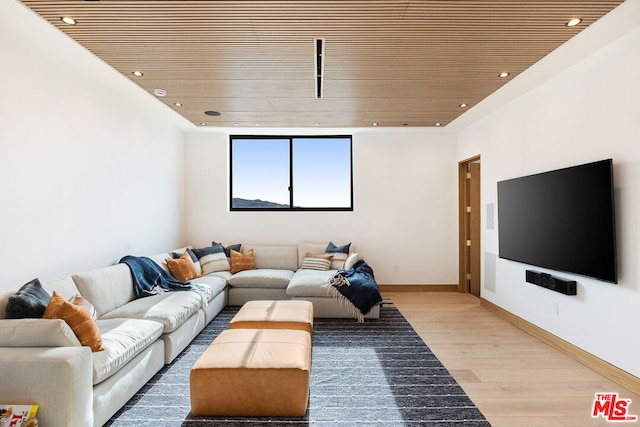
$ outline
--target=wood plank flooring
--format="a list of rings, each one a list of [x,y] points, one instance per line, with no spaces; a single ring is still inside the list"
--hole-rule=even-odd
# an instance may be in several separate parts
[[[617,392],[620,398],[632,399],[628,414],[640,415],[640,397],[547,345],[492,313],[480,305],[480,300],[472,295],[449,292],[388,292],[382,292],[384,299],[392,301],[434,353],[443,363],[486,417],[493,427],[575,427],[612,425],[602,417],[592,418],[591,413],[596,392]],[[612,423],[616,425],[640,425],[640,421],[632,423]]]

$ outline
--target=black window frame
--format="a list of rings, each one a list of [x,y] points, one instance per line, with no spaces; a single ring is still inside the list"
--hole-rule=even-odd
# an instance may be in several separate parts
[[[353,189],[353,139],[352,135],[229,135],[229,207],[230,211],[275,211],[279,212],[300,211],[353,211],[354,200]],[[294,194],[295,189],[293,180],[294,174],[294,160],[293,145],[296,139],[349,139],[349,202],[350,206],[346,207],[299,207],[293,206]],[[233,163],[233,143],[234,139],[267,140],[289,140],[289,185],[288,189],[289,195],[289,206],[271,208],[269,207],[262,208],[256,207],[234,207],[233,202],[234,197],[233,188],[234,178]]]

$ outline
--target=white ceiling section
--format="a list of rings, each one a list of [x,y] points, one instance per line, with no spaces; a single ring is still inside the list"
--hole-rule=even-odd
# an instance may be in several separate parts
[[[197,126],[294,127],[445,126],[466,111],[624,1],[439,0],[435,1],[401,0],[301,1],[273,0],[249,1],[185,0],[21,0],[27,6],[154,96],[154,89],[166,90],[166,96],[157,98]],[[324,39],[322,98],[316,98],[315,39]],[[583,21],[573,28],[565,25],[573,17]],[[61,17],[76,19],[76,25],[63,24]],[[499,78],[501,72],[509,72],[509,77]],[[132,75],[134,71],[143,72],[142,77]]]

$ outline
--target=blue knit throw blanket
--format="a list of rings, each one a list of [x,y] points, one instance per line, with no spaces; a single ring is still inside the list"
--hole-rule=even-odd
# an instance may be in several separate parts
[[[363,260],[358,260],[351,269],[345,270],[339,270],[330,280],[327,289],[330,294],[345,304],[349,312],[355,316],[358,321],[363,322],[365,316],[374,306],[382,301],[377,282],[375,280],[372,268]]]
[[[180,291],[195,290],[199,289],[199,285],[193,284],[189,282],[182,282],[177,280],[168,272],[155,262],[149,258],[132,256],[129,255],[122,258],[119,262],[128,265],[131,270],[134,288],[135,297],[143,297],[158,294],[167,291]]]

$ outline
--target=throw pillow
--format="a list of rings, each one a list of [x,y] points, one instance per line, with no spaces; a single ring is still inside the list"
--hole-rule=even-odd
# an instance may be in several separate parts
[[[202,270],[202,274],[205,275],[217,271],[226,271],[230,270],[230,266],[229,261],[225,255],[223,246],[220,243],[209,247],[197,249],[193,249],[193,251],[198,257]]]
[[[306,253],[305,257],[302,264],[301,269],[307,269],[323,271],[329,270],[331,266],[333,255],[329,254],[321,255]]]
[[[330,269],[333,270],[340,270],[344,268],[345,262],[347,259],[349,255],[345,253],[337,252],[336,253],[332,253],[329,255],[333,255],[333,260],[332,260]]]
[[[183,255],[176,259],[168,259],[166,260],[169,271],[173,277],[182,282],[187,282],[190,280],[199,276],[197,269],[190,256],[186,251]]]
[[[69,325],[83,346],[89,346],[93,352],[103,351],[102,341],[98,327],[96,323],[86,309],[70,303],[54,291],[53,296],[44,313],[43,318],[50,319],[62,319]]]
[[[360,260],[359,254],[357,253],[352,253],[352,255],[351,253],[345,262],[344,269],[345,270],[350,270],[354,266],[356,262]]]
[[[38,278],[36,278],[21,287],[16,293],[8,298],[6,309],[6,319],[32,318],[41,318],[50,301],[51,297],[47,291],[42,287]]]
[[[198,276],[202,275],[202,269],[198,258],[191,248],[186,248],[185,251],[180,253],[174,252],[171,253],[173,259],[177,259],[181,257],[184,253],[188,253],[191,259],[192,260],[197,271]]]
[[[94,306],[92,305],[90,301],[78,294],[71,299],[70,302],[75,305],[83,308],[88,311],[94,321],[98,319],[98,315],[96,310]]]
[[[233,250],[238,251],[236,252],[241,252],[241,246],[243,246],[239,243],[240,244],[235,244],[227,246],[223,246],[225,254],[228,257],[226,258],[230,258],[230,251]],[[218,244],[220,244],[214,241],[212,243],[214,246]]]
[[[244,255],[237,251],[233,250],[230,251],[231,259],[231,266],[230,273],[234,274],[240,271],[254,269],[254,254],[253,249],[248,250]]]
[[[349,253],[351,242],[348,243],[340,246],[336,246],[333,242],[329,242],[329,243],[325,251],[327,253],[342,253],[349,254]]]

